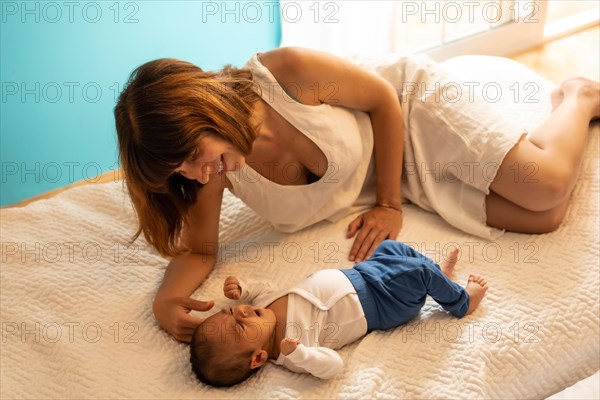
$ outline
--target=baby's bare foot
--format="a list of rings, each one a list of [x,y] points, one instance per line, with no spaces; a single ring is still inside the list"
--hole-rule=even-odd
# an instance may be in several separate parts
[[[469,307],[466,314],[467,315],[471,314],[479,305],[489,287],[486,280],[482,277],[478,275],[470,275],[467,282],[466,290],[469,296]]]
[[[457,262],[458,258],[459,248],[453,247],[448,254],[440,264],[440,268],[442,271],[448,278],[453,279],[454,272],[454,268]]]

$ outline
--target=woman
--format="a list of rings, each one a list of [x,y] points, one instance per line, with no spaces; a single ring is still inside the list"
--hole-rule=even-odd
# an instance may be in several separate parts
[[[466,133],[451,130],[456,109],[448,108],[425,98],[399,103],[399,89],[382,77],[332,55],[300,48],[282,48],[254,55],[243,70],[228,66],[218,72],[204,72],[192,64],[168,58],[146,63],[134,71],[115,108],[121,163],[140,225],[135,237],[141,233],[163,255],[172,257],[152,306],[159,324],[180,341],[189,342],[195,327],[203,320],[188,315],[191,310],[206,311],[213,304],[189,298],[215,265],[222,194],[226,187],[281,231],[292,232],[324,219],[336,220],[358,209],[363,211],[348,227],[347,238],[355,237],[348,259],[358,262],[366,259],[383,239],[397,237],[402,226],[402,197],[437,213],[462,230],[492,239],[505,229],[529,234],[554,231],[565,215],[568,198],[576,181],[591,119],[600,116],[599,84],[582,79],[567,80],[552,94],[553,112],[536,130],[514,137],[504,136],[474,118],[468,121],[474,131]],[[480,163],[464,160],[465,166],[496,164],[493,181],[480,178],[473,183],[456,178],[441,184],[418,174],[402,174],[403,162],[427,162],[427,150],[441,147],[417,124],[426,119],[443,134],[447,160],[460,160],[474,152],[465,146],[476,148]],[[435,63],[417,58],[416,64],[402,69],[401,80],[439,79]],[[528,175],[532,163],[537,166],[535,181],[513,178]],[[470,117],[463,113],[458,123],[463,124]],[[430,117],[432,109],[444,118]],[[515,166],[522,170],[515,176]]]

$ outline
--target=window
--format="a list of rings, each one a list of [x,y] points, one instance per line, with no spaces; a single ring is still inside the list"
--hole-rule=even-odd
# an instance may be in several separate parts
[[[461,54],[511,55],[577,29],[598,23],[599,16],[598,1],[542,0],[500,0],[490,1],[446,0],[310,1],[293,1],[281,0],[282,29],[282,46],[298,46],[314,48],[342,56],[357,54],[366,55],[386,53],[416,53],[425,52],[438,61]]]
[[[544,36],[546,40],[551,40],[571,33],[577,30],[584,29],[593,26],[598,26],[598,22],[600,18],[600,2],[597,0],[552,0],[548,2],[547,11],[547,21],[544,28]]]
[[[544,41],[544,27],[546,22],[547,8],[548,3],[544,1],[519,0],[499,1],[466,1],[458,2],[446,1],[440,2],[447,6],[454,3],[461,5],[461,19],[456,23],[453,16],[447,13],[440,24],[442,28],[441,41],[437,45],[425,50],[433,59],[441,60],[464,54],[483,54],[501,56],[514,54],[540,44]],[[470,9],[466,8],[471,3]]]

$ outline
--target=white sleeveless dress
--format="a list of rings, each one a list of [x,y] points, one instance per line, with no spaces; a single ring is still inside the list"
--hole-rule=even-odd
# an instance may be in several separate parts
[[[244,67],[251,69],[255,80],[262,89],[261,97],[270,106],[317,145],[325,155],[328,161],[328,167],[325,174],[318,181],[305,185],[281,185],[268,180],[247,164],[240,170],[227,172],[227,176],[233,185],[232,193],[274,226],[278,230],[284,232],[294,232],[323,220],[336,221],[349,213],[367,208],[375,203],[375,191],[365,189],[362,198],[363,186],[374,183],[373,134],[370,118],[367,113],[342,107],[323,104],[316,106],[304,105],[293,100],[282,88],[268,69],[261,64],[256,53]],[[294,173],[290,167],[288,173]]]
[[[506,117],[488,101],[459,94],[460,87],[468,89],[457,77],[424,55],[410,55],[383,60],[349,59],[357,64],[382,76],[396,88],[401,103],[405,128],[402,185],[403,200],[407,200],[428,211],[437,213],[450,224],[465,232],[488,239],[494,239],[505,231],[486,226],[485,197],[504,157],[524,133],[523,124]],[[327,104],[316,106],[303,105],[289,97],[267,68],[261,64],[256,52],[245,65],[253,74],[262,89],[261,97],[275,110],[316,144],[326,156],[329,164],[326,174],[318,181],[307,185],[283,186],[268,180],[247,165],[241,170],[226,173],[233,185],[232,192],[277,229],[284,232],[293,232],[323,220],[336,221],[350,213],[369,209],[375,204],[376,196],[372,125],[367,113]]]

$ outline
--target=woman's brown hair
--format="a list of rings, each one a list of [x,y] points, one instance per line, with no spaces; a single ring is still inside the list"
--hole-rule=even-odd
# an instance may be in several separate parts
[[[243,154],[249,154],[257,132],[250,122],[252,105],[260,98],[258,86],[253,82],[251,71],[226,65],[221,71],[215,72],[204,71],[192,63],[171,58],[164,58],[147,62],[132,71],[114,110],[119,149],[119,159],[125,175],[125,182],[138,218],[138,228],[131,241],[136,240],[142,232],[147,241],[162,255],[173,257],[183,254],[187,250],[180,246],[179,239],[189,209],[196,201],[197,192],[202,186],[199,182],[187,179],[174,171],[197,151],[200,138],[210,133],[217,134],[230,142]]]

